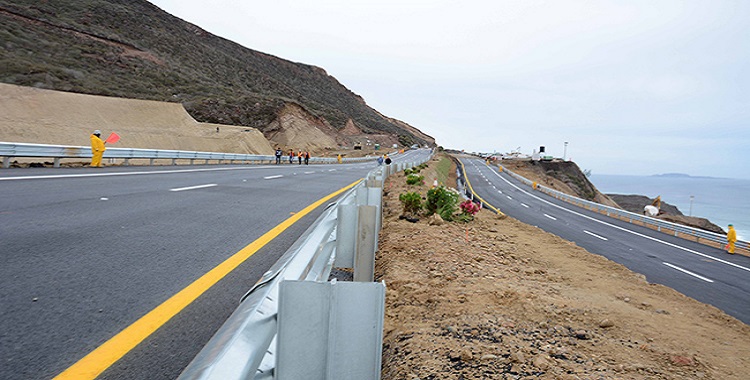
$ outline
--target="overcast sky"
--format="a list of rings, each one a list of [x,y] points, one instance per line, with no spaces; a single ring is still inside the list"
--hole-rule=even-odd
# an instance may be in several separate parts
[[[505,152],[518,149],[529,154],[543,144],[551,155],[562,157],[567,140],[567,157],[596,174],[622,174],[645,175],[673,172],[722,177],[750,178],[750,168],[744,163],[750,156],[750,1],[651,1],[554,1],[330,0],[326,1],[152,0],[157,6],[210,32],[250,48],[296,62],[320,66],[380,112],[406,122],[436,138],[439,145],[468,151]]]

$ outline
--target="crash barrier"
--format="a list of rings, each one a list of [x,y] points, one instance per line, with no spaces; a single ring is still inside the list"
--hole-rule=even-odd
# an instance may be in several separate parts
[[[385,284],[374,282],[375,253],[382,220],[382,188],[387,175],[425,162],[405,163],[379,166],[335,203],[329,205],[326,210],[242,298],[239,306],[182,373],[178,380],[298,379],[320,380],[329,379],[380,379],[385,297]],[[353,268],[353,282],[332,280],[328,281],[332,268]]]
[[[655,229],[660,232],[671,234],[677,237],[694,239],[697,242],[709,245],[717,245],[723,247],[727,242],[726,235],[719,234],[704,230],[662,220],[589,201],[578,198],[544,186],[538,184],[509,170],[502,165],[498,165],[501,169],[512,177],[527,185],[551,196],[571,204],[615,218],[633,223],[637,222]],[[750,250],[750,242],[738,240],[735,244],[736,248]]]
[[[126,148],[107,148],[103,155],[103,159],[123,159],[123,165],[129,165],[129,159],[149,159],[152,166],[157,159],[171,159],[171,164],[176,165],[178,160],[188,160],[191,165],[197,160],[204,160],[206,165],[211,161],[215,161],[220,164],[225,163],[245,163],[256,164],[275,163],[275,155],[259,155],[209,152]],[[53,158],[53,167],[60,167],[60,159],[90,159],[92,155],[90,147],[37,144],[5,142],[0,142],[0,157],[3,157],[2,168],[9,168],[12,159],[20,157],[25,158]],[[325,163],[330,164],[339,162],[336,157],[310,157],[309,163]],[[346,162],[353,162],[372,161],[377,157],[364,157],[360,158],[342,158]],[[287,162],[288,156],[282,156],[282,164]]]

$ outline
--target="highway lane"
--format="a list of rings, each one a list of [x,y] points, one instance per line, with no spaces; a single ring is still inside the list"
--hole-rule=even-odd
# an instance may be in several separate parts
[[[371,163],[328,165],[133,167],[10,170],[0,172],[0,234],[2,241],[0,276],[0,345],[1,349],[0,379],[43,379],[55,376],[177,292],[281,222],[323,196],[357,180],[377,164]],[[234,309],[238,300],[315,219],[324,208],[319,207],[260,250],[100,376],[113,379],[175,378]],[[396,156],[394,162],[414,160],[427,154],[426,150]]]
[[[646,276],[650,282],[664,284],[698,300],[715,306],[746,323],[750,323],[750,258],[742,256],[731,256],[720,250],[622,221],[571,205],[530,189],[505,173],[501,173],[477,159],[463,159],[469,179],[475,191],[488,202],[510,216],[571,241],[593,253],[604,256]]]

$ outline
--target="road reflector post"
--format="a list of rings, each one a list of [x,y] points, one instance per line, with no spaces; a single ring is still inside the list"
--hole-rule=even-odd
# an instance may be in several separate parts
[[[337,282],[283,281],[280,285],[279,296],[277,349],[275,380],[339,380],[351,379],[374,380],[380,379],[385,299],[385,283]]]

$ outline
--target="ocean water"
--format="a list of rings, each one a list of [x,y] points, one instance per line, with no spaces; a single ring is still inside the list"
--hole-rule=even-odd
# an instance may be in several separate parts
[[[706,218],[726,230],[729,223],[733,224],[740,240],[750,240],[750,180],[721,178],[701,177],[638,176],[618,175],[592,174],[590,179],[600,192],[606,193],[643,195],[653,198],[660,195],[663,201],[678,207],[683,214]]]

